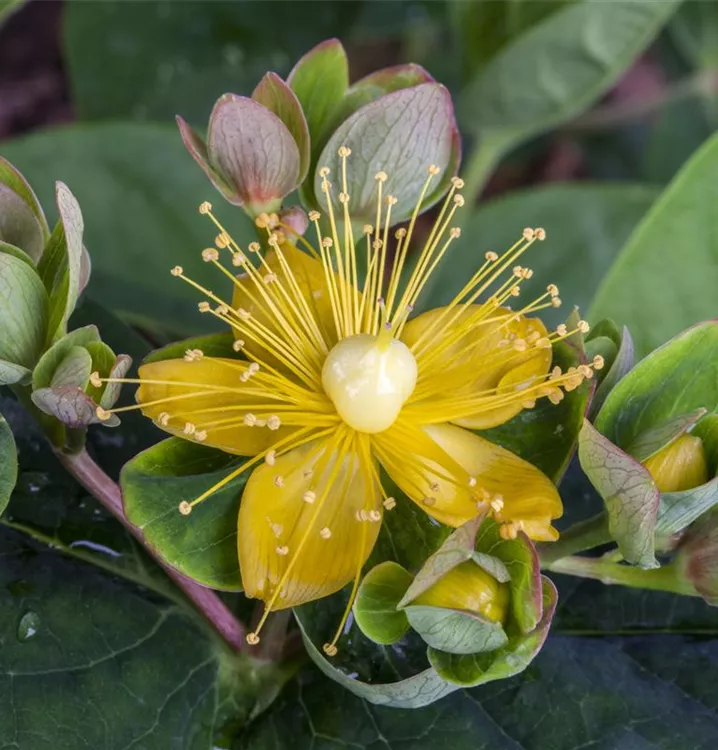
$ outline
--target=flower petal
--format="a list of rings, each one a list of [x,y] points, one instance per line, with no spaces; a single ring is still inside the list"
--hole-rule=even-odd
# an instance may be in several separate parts
[[[381,504],[376,485],[371,478],[370,467],[363,464],[356,452],[324,455],[331,449],[331,438],[297,448],[277,458],[274,466],[262,465],[253,472],[247,484],[240,506],[238,547],[243,584],[246,595],[270,601],[272,609],[284,609],[335,593],[352,580],[365,562],[374,545],[381,526]],[[367,515],[371,511],[375,520],[358,520],[357,513],[362,511]],[[277,586],[282,586],[278,597],[271,600]]]
[[[562,515],[562,504],[555,486],[540,470],[507,450],[464,429],[449,424],[429,425],[411,430],[402,425],[401,430],[396,425],[379,437],[380,459],[396,484],[431,516],[444,523],[456,527],[474,517],[485,504],[493,501],[500,510],[494,516],[503,523],[523,522],[524,530],[532,539],[544,541],[554,540],[558,535],[551,527],[551,520]],[[391,451],[390,461],[384,460]]]
[[[418,357],[420,376],[416,392],[417,398],[426,398],[427,390],[435,396],[435,406],[441,412],[441,397],[454,399],[463,394],[470,396],[493,390],[499,395],[521,390],[547,374],[551,365],[552,353],[550,348],[537,348],[532,342],[547,337],[546,328],[539,319],[518,316],[507,308],[481,304],[467,307],[452,322],[454,311],[442,317],[446,308],[438,308],[425,313],[408,322],[401,337],[404,343],[420,352],[425,348],[421,337],[433,338],[440,343],[442,338],[457,338],[454,342],[444,348],[439,356],[422,368],[422,360],[431,356],[431,348]],[[519,400],[492,409],[488,397],[484,408],[453,420],[457,424],[475,429],[485,429],[503,424],[526,408]],[[519,351],[516,346],[526,347]],[[462,325],[466,331],[460,333]]]
[[[247,388],[241,388],[240,375],[249,363],[230,359],[204,357],[200,360],[188,362],[183,359],[166,360],[142,365],[139,370],[139,377],[145,381],[162,381],[166,384],[143,382],[136,394],[137,403],[149,405],[141,407],[145,416],[155,420],[161,428],[171,434],[188,439],[196,439],[195,434],[206,432],[203,444],[237,455],[250,456],[260,453],[291,433],[296,427],[282,427],[273,431],[265,427],[250,427],[243,424],[242,419],[252,406],[267,403],[267,399],[246,392]],[[184,430],[187,422],[195,427],[193,434],[189,435]],[[156,404],[151,403],[168,397],[174,400]],[[220,420],[225,424],[211,426]],[[169,420],[161,418],[164,413]]]

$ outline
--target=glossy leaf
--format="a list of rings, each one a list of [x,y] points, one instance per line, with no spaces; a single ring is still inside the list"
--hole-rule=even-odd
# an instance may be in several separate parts
[[[361,582],[353,608],[354,616],[359,627],[364,635],[376,643],[383,645],[389,645],[398,641],[405,635],[409,628],[406,614],[396,608],[412,580],[412,576],[401,566],[390,561],[379,564],[368,572]]]
[[[237,518],[241,493],[248,473],[242,474],[195,508],[190,516],[181,515],[178,509],[180,501],[191,501],[225,477],[237,466],[237,459],[219,451],[176,438],[170,438],[141,453],[124,466],[121,476],[125,511],[130,521],[141,529],[148,543],[165,562],[187,576],[207,586],[230,591],[241,590],[237,544]]]
[[[625,560],[645,568],[659,567],[655,557],[655,544],[654,533],[660,505],[660,493],[648,471],[639,463],[596,430],[587,420],[581,432],[579,443],[579,458],[584,471],[605,502],[609,518],[609,528],[611,535],[616,541]]]
[[[429,647],[449,653],[463,655],[494,651],[505,645],[508,640],[501,623],[488,620],[477,614],[437,607],[418,605],[407,605],[404,610],[411,626],[422,638]]]
[[[30,185],[20,172],[7,160],[0,155],[0,238],[25,250],[35,262],[39,259],[49,235],[49,231],[43,211]],[[7,236],[9,231],[10,235],[14,235],[14,240]],[[8,209],[12,213],[8,217]]]
[[[708,482],[698,487],[680,492],[662,493],[658,521],[656,527],[656,534],[667,537],[683,530],[718,503],[718,478],[714,478]]]
[[[615,353],[610,361],[606,361],[606,370],[599,374],[600,381],[591,400],[589,416],[593,418],[600,410],[610,392],[625,375],[630,371],[634,363],[634,345],[628,329],[625,325],[620,333],[616,329],[616,340],[611,340]],[[595,336],[600,335],[601,325],[607,321],[603,321],[596,327],[592,328],[588,343],[589,347],[591,342],[597,342]],[[594,354],[602,353],[592,349],[590,353],[592,359]]]
[[[699,408],[687,414],[677,416],[648,429],[636,436],[626,449],[627,453],[637,461],[643,463],[692,428],[706,413],[706,408]]]
[[[57,370],[61,365],[64,359],[77,347],[84,347],[101,339],[97,326],[89,325],[74,330],[59,340],[43,354],[33,372],[33,388],[37,389],[50,386]]]
[[[718,281],[715,260],[718,249],[718,240],[714,232],[715,176],[718,163],[718,136],[712,136],[682,168],[634,232],[600,287],[590,311],[592,319],[609,316],[620,323],[628,325],[634,338],[638,355],[644,356],[690,325],[716,315],[712,294]]]

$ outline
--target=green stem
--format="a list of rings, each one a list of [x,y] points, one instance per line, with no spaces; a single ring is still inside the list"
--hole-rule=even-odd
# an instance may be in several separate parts
[[[693,596],[699,595],[691,584],[683,578],[678,567],[673,563],[655,569],[645,570],[629,565],[611,562],[601,558],[565,557],[550,564],[546,567],[553,572],[560,573],[597,580],[607,585],[621,585],[629,587],[661,591]]]
[[[556,542],[537,545],[542,567],[550,568],[553,563],[567,556],[609,543],[612,541],[608,526],[608,517],[604,512],[592,518],[575,524],[565,531]]]

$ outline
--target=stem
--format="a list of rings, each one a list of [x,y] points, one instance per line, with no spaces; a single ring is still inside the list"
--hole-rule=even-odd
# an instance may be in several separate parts
[[[608,517],[604,512],[592,518],[575,524],[565,531],[556,542],[537,545],[542,567],[552,568],[553,563],[567,556],[609,543],[612,541],[608,526]]]
[[[668,564],[656,569],[646,570],[623,564],[614,563],[601,558],[565,557],[547,566],[549,571],[597,580],[607,585],[614,584],[637,588],[661,591],[693,596],[699,595],[693,586],[681,576],[680,572],[674,563]]]
[[[125,515],[120,488],[93,460],[85,450],[73,456],[56,450],[56,455],[67,471],[107,509],[163,568],[167,574],[217,632],[229,647],[235,651],[243,651],[245,647],[245,629],[215,592],[198,584],[163,563],[148,545],[140,529],[132,524]]]

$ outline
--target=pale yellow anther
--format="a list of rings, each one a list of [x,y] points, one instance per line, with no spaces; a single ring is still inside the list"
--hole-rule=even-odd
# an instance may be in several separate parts
[[[425,505],[430,507],[436,504],[436,498],[431,496],[426,496],[428,497],[424,497],[422,501]]]
[[[226,316],[229,312],[229,308],[226,304],[222,303],[216,307],[215,311],[218,315],[222,316]]]
[[[233,342],[232,347],[235,352],[239,352],[244,347],[245,343],[245,341],[241,339],[237,339]]]
[[[289,547],[285,545],[281,545],[276,547],[276,553],[281,556],[285,556],[289,554]]]
[[[314,222],[319,220],[321,216],[320,212],[316,210],[311,210],[308,214],[308,219],[312,222]]]
[[[452,239],[460,238],[461,234],[461,229],[458,227],[454,227],[450,229],[449,234]]]
[[[211,202],[205,201],[200,204],[199,209],[199,213],[205,215],[211,212],[212,208]]]
[[[562,376],[562,372],[561,368],[557,364],[553,369],[550,376],[551,379],[557,379],[561,377]]]
[[[516,525],[512,523],[500,525],[499,532],[500,535],[503,540],[513,540],[517,538],[518,532]]]
[[[487,251],[485,254],[485,259],[489,262],[493,262],[497,261],[499,256],[496,252],[492,251]]]
[[[555,388],[550,390],[547,396],[549,400],[552,404],[556,405],[562,401],[564,397],[564,392],[559,388]]]
[[[546,238],[546,233],[545,229],[541,227],[537,227],[536,229],[535,227],[535,236],[538,241],[544,241]]]
[[[92,386],[99,389],[102,385],[102,380],[100,377],[99,372],[93,371],[90,376],[89,381]]]
[[[375,176],[375,180],[379,182],[384,182],[388,179],[388,175],[383,171],[379,171]]]
[[[186,501],[182,501],[178,506],[179,512],[183,515],[188,516],[192,511],[192,507],[190,503]]]
[[[439,166],[435,164],[430,164],[427,170],[429,175],[434,176],[440,174],[441,170]],[[452,178],[455,179],[459,179],[457,178]]]
[[[276,462],[276,450],[270,450],[266,455],[264,461],[270,466],[274,466]]]
[[[362,233],[366,235],[370,235],[374,232],[373,227],[371,224],[364,224],[362,228]]]
[[[333,241],[330,237],[325,237],[321,239],[321,243],[324,248],[331,248],[333,245]]]
[[[198,309],[200,313],[206,313],[210,311],[211,307],[208,301],[202,301],[198,303]]]
[[[377,510],[373,509],[368,512],[368,518],[370,522],[374,522],[375,523],[380,521],[381,519],[381,513]]]
[[[321,538],[326,540],[330,538],[332,534],[331,530],[327,527],[325,527],[320,530],[319,534]]]
[[[245,309],[240,307],[236,311],[239,318],[245,321],[249,320],[251,317],[251,313]]]
[[[454,204],[458,207],[463,207],[465,204],[465,200],[463,196],[459,194],[458,194],[454,196],[453,200]]]
[[[110,418],[111,414],[110,412],[99,406],[98,406],[95,411],[97,418],[101,421],[106,421]]]
[[[281,425],[281,420],[279,416],[275,415],[270,415],[267,420],[267,426],[269,430],[275,431],[279,429]]]
[[[510,289],[510,295],[514,297],[516,297],[520,296],[520,288],[517,286],[515,286]]]
[[[503,510],[504,506],[504,501],[502,496],[497,494],[498,495],[494,495],[490,502],[490,506],[495,513],[499,513]]]
[[[387,497],[383,502],[383,507],[387,510],[391,510],[395,508],[396,506],[396,500],[392,497]]]
[[[281,475],[277,475],[273,478],[273,482],[276,487],[280,488],[284,487],[284,479]]]
[[[350,199],[350,197],[348,193],[342,191],[342,192],[339,193],[338,198],[339,202],[343,204],[348,204]]]
[[[557,285],[553,284],[549,284],[547,287],[547,291],[552,297],[556,297],[559,293],[559,289]]]
[[[216,236],[215,240],[215,244],[218,248],[223,249],[228,247],[231,243],[230,239],[226,232],[222,232]]]
[[[362,509],[356,511],[355,516],[356,519],[361,522],[364,522],[368,520],[368,514],[366,510]]]
[[[157,421],[161,426],[165,427],[169,424],[170,416],[168,412],[162,412],[157,416]]]
[[[203,249],[201,254],[203,261],[206,262],[217,261],[219,257],[219,254],[217,249],[213,247],[212,248],[207,248]]]
[[[171,275],[172,275],[177,277],[182,275],[183,274],[183,270],[182,266],[177,265],[171,269]]]
[[[453,186],[458,190],[459,190],[463,188],[465,184],[464,180],[458,177],[453,177],[451,181]]]
[[[303,501],[309,504],[311,504],[315,502],[317,498],[316,494],[313,490],[308,490],[303,493],[302,498]]]
[[[261,249],[261,247],[259,243],[255,241],[249,243],[248,248],[249,251],[253,253],[258,253]]]
[[[531,228],[527,227],[523,230],[522,234],[523,238],[528,241],[533,239],[534,237],[534,230]]]
[[[340,146],[337,153],[338,153],[339,157],[344,158],[345,158],[351,155],[351,150],[348,146],[343,145],[341,146]]]
[[[243,253],[239,252],[234,252],[232,256],[232,265],[236,267],[244,266],[247,262],[247,258]]]
[[[260,640],[259,636],[253,632],[250,632],[246,637],[246,641],[248,644],[253,646],[259,644]]]
[[[383,246],[383,241],[380,239],[375,239],[372,243],[372,248],[375,250],[380,250]]]
[[[556,333],[561,337],[564,337],[568,335],[568,330],[566,324],[559,324],[556,329]]]
[[[526,351],[528,345],[525,339],[517,338],[513,343],[513,349],[519,352],[523,352]]]
[[[251,375],[255,374],[260,371],[260,366],[259,364],[255,362],[251,362],[248,366],[247,370]]]
[[[597,354],[593,359],[593,366],[597,371],[603,368],[605,364],[605,361],[603,356]]]
[[[548,337],[541,337],[536,340],[535,345],[538,348],[542,348],[546,349],[551,348],[551,343]]]
[[[556,308],[560,307],[562,303],[561,299],[558,297],[553,297],[551,301],[552,307]]]
[[[523,409],[529,410],[534,408],[536,404],[536,400],[532,398],[523,399],[520,403]]]
[[[186,422],[183,428],[183,433],[187,435],[191,435],[196,431],[196,427],[193,423],[189,422]]]
[[[577,329],[582,333],[588,333],[590,330],[590,326],[588,322],[584,320],[579,320],[577,324]]]
[[[578,371],[584,378],[589,379],[593,377],[593,371],[587,364],[582,364],[577,367]]]
[[[200,442],[202,442],[206,440],[207,436],[207,431],[203,430],[199,430],[194,433],[194,439]]]
[[[269,273],[263,276],[263,282],[266,286],[271,284],[277,282],[278,278],[276,274],[274,273]]]
[[[246,413],[243,418],[243,423],[245,426],[252,427],[256,425],[257,421],[257,416],[252,413]]]
[[[327,178],[330,173],[330,169],[325,166],[319,169],[319,176],[322,178]]]
[[[325,643],[322,648],[324,652],[327,656],[332,657],[334,656],[339,652],[335,644]]]

